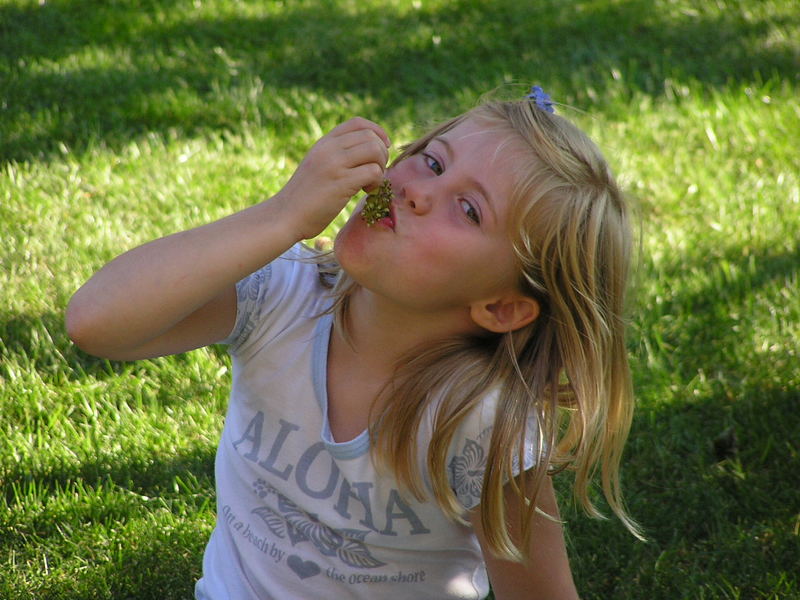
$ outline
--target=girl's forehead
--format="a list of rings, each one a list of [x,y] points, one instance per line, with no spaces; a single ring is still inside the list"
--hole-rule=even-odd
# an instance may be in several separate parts
[[[467,117],[448,130],[437,136],[446,139],[452,142],[476,143],[480,143],[488,138],[501,138],[504,132],[498,125],[491,123],[484,119],[479,119],[475,117]]]
[[[468,117],[449,130],[434,138],[449,146],[452,151],[456,154],[459,150],[476,154],[486,161],[486,166],[495,167],[502,164],[518,163],[523,160],[526,154],[526,145],[520,137],[509,127],[503,127],[501,124],[474,117]]]

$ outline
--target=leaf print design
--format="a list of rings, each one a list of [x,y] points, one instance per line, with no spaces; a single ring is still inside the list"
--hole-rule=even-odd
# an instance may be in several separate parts
[[[268,507],[260,507],[253,510],[252,512],[258,516],[264,521],[271,532],[281,539],[285,537],[286,533],[286,523],[285,519]]]
[[[341,546],[343,542],[342,536],[332,529],[319,522],[318,516],[307,513],[283,495],[278,494],[278,507],[286,520],[290,531],[293,545],[302,541],[311,541],[323,555],[332,556],[336,554],[337,548]]]
[[[320,553],[326,556],[334,556],[337,552],[344,542],[343,536],[333,529],[319,522],[315,515],[307,515],[304,517],[297,515],[290,515],[286,517],[290,527],[301,533],[303,540],[307,540],[313,543]]]
[[[483,447],[474,440],[467,438],[461,455],[453,457],[449,464],[452,488],[461,504],[467,508],[472,508],[479,502],[483,477],[486,466],[486,459]]]
[[[276,494],[278,512],[266,506],[256,508],[252,512],[261,518],[273,534],[280,538],[288,537],[293,546],[301,542],[310,541],[323,556],[336,556],[347,565],[357,568],[373,568],[386,565],[371,555],[364,541],[370,531],[350,529],[336,530],[320,522],[318,516],[305,511],[271,485],[260,479],[253,483],[255,494],[263,499],[270,494]]]
[[[341,561],[350,566],[357,568],[373,568],[386,565],[372,556],[363,542],[368,531],[347,529],[341,531],[344,537],[344,543],[337,553]]]

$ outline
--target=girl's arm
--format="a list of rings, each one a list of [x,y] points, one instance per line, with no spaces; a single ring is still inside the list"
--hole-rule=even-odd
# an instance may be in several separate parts
[[[563,531],[560,524],[537,514],[532,532],[529,563],[520,563],[499,559],[484,550],[484,556],[493,592],[497,600],[576,600],[578,596],[569,565]],[[550,478],[546,476],[538,497],[539,508],[548,514],[560,518],[554,490]],[[507,486],[506,491],[506,506],[511,531],[516,531],[518,527],[517,517],[519,499]],[[485,539],[478,512],[480,508],[475,508],[471,515],[471,522],[482,547],[485,548]]]
[[[70,301],[66,315],[67,330],[74,342],[88,353],[113,359],[128,360],[182,352],[218,341],[230,332],[234,324],[236,307],[235,282],[278,257],[295,243],[318,235],[342,209],[351,197],[363,189],[380,184],[388,157],[389,140],[379,125],[358,117],[338,126],[314,145],[284,188],[273,198],[213,223],[156,240],[123,254],[106,265],[79,289]]]

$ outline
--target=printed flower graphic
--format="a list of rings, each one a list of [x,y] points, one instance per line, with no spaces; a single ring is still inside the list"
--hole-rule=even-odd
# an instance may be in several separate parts
[[[483,447],[472,439],[467,439],[461,454],[452,458],[449,465],[452,487],[458,499],[465,507],[470,508],[476,505],[480,499],[481,487],[486,465],[486,459]]]

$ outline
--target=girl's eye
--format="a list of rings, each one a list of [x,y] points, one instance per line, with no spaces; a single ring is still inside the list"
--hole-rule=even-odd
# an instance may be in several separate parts
[[[426,164],[431,170],[437,176],[442,174],[444,170],[442,166],[439,161],[434,158],[430,155],[424,154]]]
[[[474,206],[466,200],[462,199],[459,201],[462,209],[467,217],[476,224],[480,224],[480,214]]]

